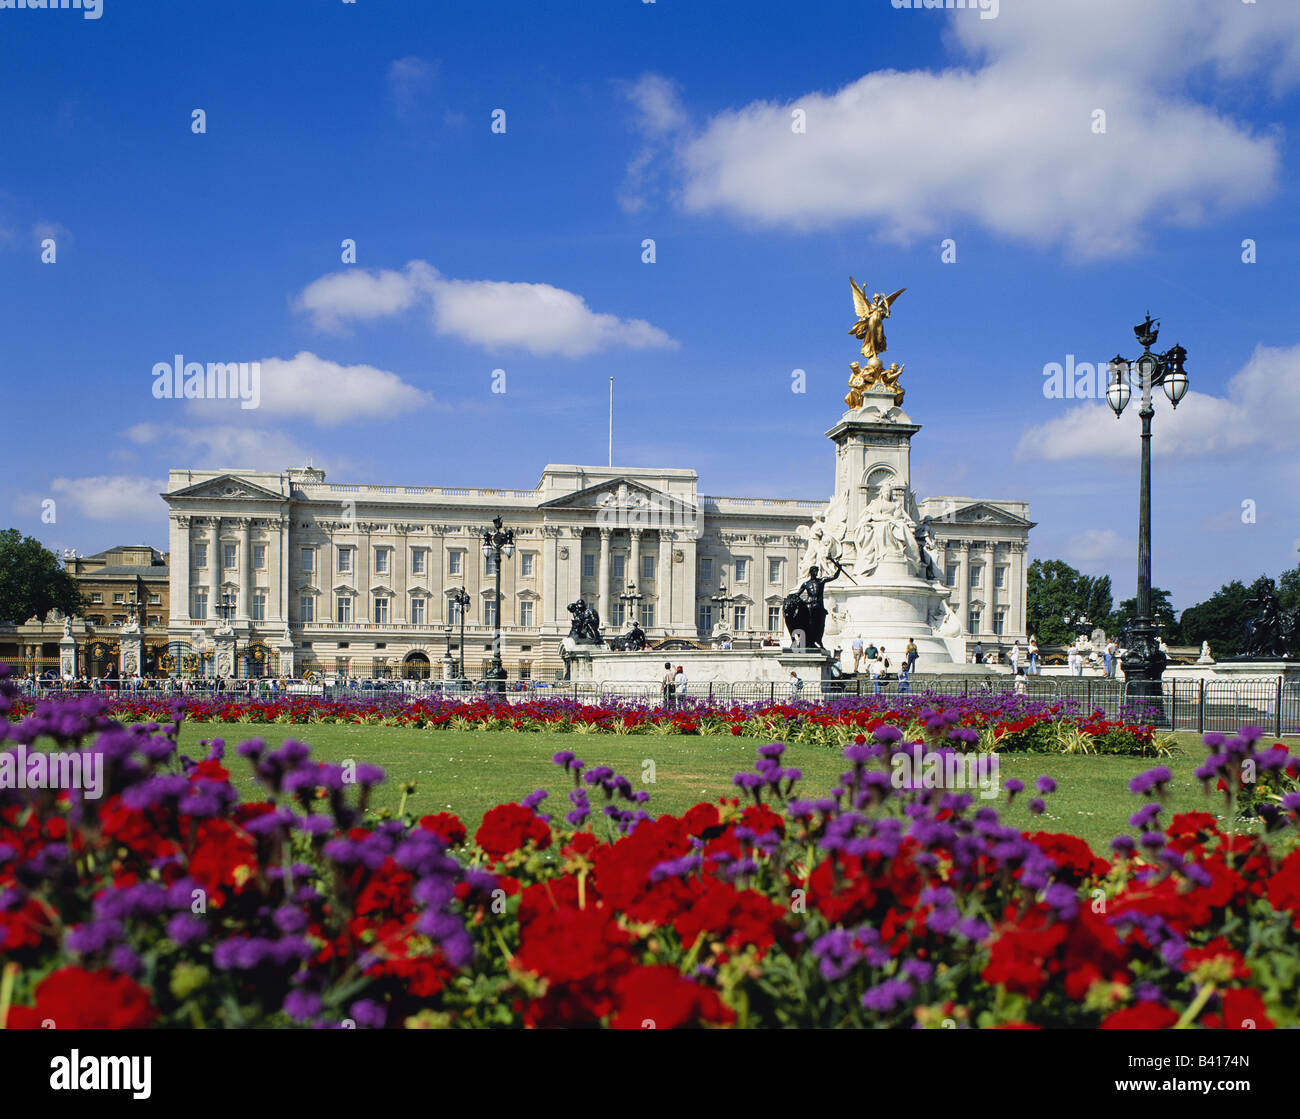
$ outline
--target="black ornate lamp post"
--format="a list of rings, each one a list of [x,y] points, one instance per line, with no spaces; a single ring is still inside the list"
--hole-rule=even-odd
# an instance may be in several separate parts
[[[236,598],[231,592],[224,592],[221,597],[221,601],[215,607],[224,624],[228,626],[235,613],[236,607]],[[238,678],[237,639],[232,645],[232,676]]]
[[[456,606],[459,620],[460,632],[458,650],[458,656],[457,679],[464,680],[464,628],[466,611],[471,601],[470,597],[463,586],[452,593],[449,601]]]
[[[493,529],[483,531],[482,552],[485,558],[495,557],[496,591],[495,597],[493,658],[492,664],[485,675],[490,690],[501,692],[507,675],[501,657],[501,564],[502,556],[508,559],[513,555],[514,547],[513,530],[503,530],[501,516],[493,518]]]
[[[731,628],[727,617],[727,611],[735,600],[735,596],[728,593],[727,588],[723,585],[719,587],[718,592],[711,596],[711,601],[718,605],[719,615],[719,633],[729,633]]]
[[[1063,620],[1067,627],[1070,627],[1078,638],[1088,635],[1091,631],[1092,623],[1085,614],[1081,613],[1076,616],[1065,615]]]
[[[1121,662],[1129,695],[1158,710],[1163,719],[1163,696],[1161,680],[1167,659],[1160,647],[1152,615],[1151,596],[1151,468],[1150,449],[1153,388],[1161,386],[1175,409],[1187,391],[1188,380],[1184,367],[1187,352],[1179,344],[1164,353],[1153,353],[1151,347],[1157,341],[1159,325],[1147,313],[1144,322],[1133,328],[1135,336],[1144,351],[1134,364],[1119,355],[1110,361],[1107,400],[1118,419],[1131,397],[1131,368],[1136,365],[1141,387],[1141,462],[1136,619],[1131,628],[1131,644]]]
[[[624,592],[619,596],[624,608],[624,623],[628,626],[632,626],[638,623],[639,610],[640,604],[644,596],[639,592],[635,583],[629,581]]]

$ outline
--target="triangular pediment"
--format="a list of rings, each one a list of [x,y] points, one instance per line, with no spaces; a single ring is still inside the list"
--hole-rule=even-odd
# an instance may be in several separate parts
[[[161,495],[169,502],[177,498],[229,500],[250,499],[272,499],[278,502],[287,500],[284,495],[260,486],[234,474],[225,474]]]
[[[614,509],[636,510],[679,509],[690,507],[690,503],[633,479],[622,477],[605,481],[542,503],[538,508],[547,509],[597,512]]]
[[[977,524],[985,525],[1028,528],[1033,527],[1033,522],[1018,516],[996,505],[986,502],[976,502],[960,506],[934,519],[940,523],[959,523],[964,525]]]

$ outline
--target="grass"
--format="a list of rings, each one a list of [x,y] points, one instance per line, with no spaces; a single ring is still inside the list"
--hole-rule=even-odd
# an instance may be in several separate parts
[[[186,722],[181,731],[181,752],[201,757],[200,741],[221,737],[226,742],[228,767],[241,793],[254,800],[258,796],[243,759],[232,754],[236,743],[260,736],[273,748],[289,737],[307,741],[318,759],[337,762],[350,759],[383,765],[389,778],[374,797],[374,806],[397,808],[403,783],[412,779],[418,786],[407,807],[418,814],[455,811],[473,833],[485,810],[500,802],[517,801],[539,787],[551,792],[542,809],[559,818],[568,808],[568,780],[550,760],[552,753],[569,748],[590,764],[607,764],[650,793],[650,812],[678,814],[699,801],[734,794],[732,774],[751,768],[760,740],[733,736],[623,736],[603,734],[543,734],[512,731],[436,731],[368,725],[255,726]],[[1068,832],[1082,837],[1103,855],[1112,836],[1128,830],[1127,818],[1142,802],[1127,791],[1127,780],[1157,764],[1168,764],[1176,776],[1171,786],[1170,811],[1222,811],[1222,800],[1205,798],[1191,773],[1204,754],[1196,734],[1178,735],[1183,753],[1162,763],[1151,759],[1107,756],[1001,755],[1001,779],[1020,778],[1029,788],[1040,773],[1056,778],[1059,791],[1047,798],[1048,812],[1034,819],[1027,810],[1024,795],[1007,807],[1005,794],[985,802],[1001,810],[1006,823],[1025,829]],[[802,793],[807,796],[824,795],[845,767],[835,750],[795,742],[788,747],[786,762],[803,770]]]

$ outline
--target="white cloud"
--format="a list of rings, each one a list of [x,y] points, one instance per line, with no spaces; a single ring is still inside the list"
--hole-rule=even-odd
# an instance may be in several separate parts
[[[1113,561],[1130,558],[1135,554],[1135,550],[1128,540],[1112,529],[1091,529],[1068,536],[1062,548],[1063,559],[1086,573],[1095,573],[1108,567]]]
[[[341,365],[304,350],[290,359],[266,358],[261,361],[261,414],[275,417],[302,416],[326,427],[360,419],[390,419],[429,404],[433,399],[430,394],[403,381],[397,374],[368,365]]]
[[[834,91],[812,91],[788,101],[760,101],[716,114],[696,134],[677,141],[682,205],[691,212],[718,212],[763,226],[800,229],[863,221],[900,240],[951,234],[959,223],[972,222],[1003,236],[1035,244],[1061,243],[1083,258],[1133,252],[1154,223],[1195,224],[1212,211],[1241,209],[1273,192],[1280,164],[1279,137],[1259,134],[1185,93],[1189,78],[1201,68],[1230,79],[1258,71],[1281,89],[1300,74],[1300,5],[1247,5],[1191,0],[1156,5],[1110,0],[1080,4],[1003,0],[999,19],[983,20],[974,11],[898,11],[893,18],[913,21],[944,20],[952,44],[971,58],[971,66],[937,71],[878,70]],[[794,109],[806,113],[806,133],[791,130]],[[1106,132],[1093,134],[1093,112],[1106,111]],[[664,117],[642,112],[648,137]]]
[[[636,349],[676,346],[667,333],[645,321],[593,311],[580,295],[545,283],[458,280],[445,277],[424,261],[412,261],[401,272],[350,270],[325,276],[306,286],[295,305],[311,314],[319,328],[334,329],[350,320],[370,320],[397,314],[417,305],[427,305],[437,332],[492,350],[518,348],[536,355],[580,356],[618,346]]]
[[[398,117],[405,118],[411,116],[430,92],[437,69],[437,64],[412,55],[392,62],[387,71],[388,88]]]
[[[1300,344],[1287,348],[1257,346],[1249,361],[1228,381],[1223,398],[1189,390],[1174,414],[1161,389],[1155,392],[1157,412],[1151,449],[1154,456],[1196,458],[1237,453],[1253,449],[1269,449],[1295,454],[1295,433],[1300,430]],[[1129,461],[1135,452],[1136,438],[1133,429],[1137,402],[1136,393],[1119,421],[1104,402],[1074,406],[1060,416],[1023,432],[1015,456],[1021,460],[1063,461],[1077,459]],[[1188,374],[1195,379],[1193,360]]]
[[[166,481],[139,476],[115,475],[75,478],[54,478],[49,487],[57,503],[69,505],[78,513],[95,520],[132,520],[163,516],[166,508],[159,495],[166,490]]]
[[[161,425],[143,423],[134,425],[125,432],[127,438],[138,445],[151,447],[157,455],[195,469],[226,467],[266,470],[282,470],[292,464],[301,464],[313,457],[311,452],[289,436],[277,430],[238,424],[207,424],[170,427]]]
[[[675,131],[686,124],[687,118],[681,103],[679,90],[676,84],[666,77],[651,72],[643,75],[625,88],[625,95],[638,112],[638,124],[642,131],[653,134],[663,134]]]

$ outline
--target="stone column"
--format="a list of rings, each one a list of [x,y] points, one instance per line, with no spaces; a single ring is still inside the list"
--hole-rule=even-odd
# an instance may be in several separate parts
[[[170,534],[172,551],[169,560],[169,615],[181,624],[189,623],[191,616],[191,584],[192,576],[191,563],[190,530],[191,518],[187,516],[176,516],[173,520],[173,526]]]
[[[612,530],[602,526],[599,530],[600,538],[600,549],[598,561],[598,608],[602,623],[607,624],[612,616],[610,594],[610,579],[611,559],[610,550]]]
[[[215,652],[213,664],[214,676],[222,678],[227,678],[234,674],[234,660],[236,640],[234,633],[219,634],[215,635]]]
[[[986,574],[987,585],[986,598],[986,616],[984,620],[984,631],[990,634],[994,634],[994,612],[996,608],[996,541],[989,541],[987,545]]]
[[[658,569],[656,573],[656,587],[658,606],[656,617],[656,624],[666,631],[670,631],[677,597],[674,582],[673,547],[674,535],[670,530],[658,529],[659,547]]]
[[[60,675],[63,680],[68,680],[76,677],[76,655],[77,647],[75,638],[70,635],[64,637],[59,641],[60,659]]]
[[[560,601],[562,594],[562,579],[559,556],[559,527],[545,524],[542,529],[544,541],[542,560],[544,567],[544,574],[541,583],[543,590],[543,604],[540,619],[543,625],[558,626],[561,619],[560,612],[564,610],[567,604]]]
[[[209,523],[209,544],[208,548],[209,574],[209,592],[208,619],[218,618],[217,608],[221,600],[221,545],[220,541],[221,517],[212,517]]]
[[[1027,638],[1023,588],[1024,576],[1024,546],[1022,541],[1013,541],[1009,547],[1008,596],[1009,602],[1008,615],[1010,631],[1018,638]]]
[[[968,632],[969,611],[971,598],[970,593],[970,554],[972,541],[968,540],[957,541],[958,549],[958,564],[957,595],[958,601],[954,606],[958,613],[963,632]]]
[[[252,591],[251,518],[241,518],[239,522],[240,533],[239,552],[239,600],[237,616],[242,619],[252,619]]]
[[[120,649],[119,670],[123,679],[129,680],[138,673],[142,675],[142,648],[143,644],[142,635],[137,634],[121,634],[119,640]]]
[[[640,564],[640,551],[642,530],[638,528],[629,529],[630,543],[630,554],[629,561],[631,569],[628,575],[628,581],[635,583],[639,586],[641,581]]]

